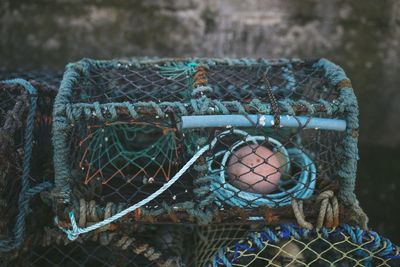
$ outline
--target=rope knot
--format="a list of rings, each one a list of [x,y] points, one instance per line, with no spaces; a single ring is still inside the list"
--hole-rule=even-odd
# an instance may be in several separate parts
[[[317,220],[317,224],[316,227],[319,228],[323,227],[325,221],[325,226],[329,228],[338,226],[339,224],[339,206],[338,201],[332,190],[328,190],[323,192],[317,196],[316,201],[317,203],[321,203],[319,215]]]
[[[321,203],[320,210],[317,221],[315,226],[318,230],[324,227],[330,228],[339,226],[339,206],[338,201],[332,190],[328,190],[321,193],[316,197],[316,204]],[[301,200],[292,199],[292,206],[294,214],[298,224],[302,227],[311,230],[315,227],[310,222],[306,221],[303,209],[303,201]]]

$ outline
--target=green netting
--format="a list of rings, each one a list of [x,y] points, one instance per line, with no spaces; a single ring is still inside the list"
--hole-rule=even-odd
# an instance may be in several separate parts
[[[100,183],[111,187],[119,182],[115,181],[122,178],[128,183],[133,184],[138,182],[148,184],[159,184],[169,180],[173,168],[178,159],[176,142],[173,129],[155,125],[139,123],[113,123],[103,126],[89,128],[88,136],[80,142],[80,147],[84,152],[79,167],[86,172],[84,183],[87,184]],[[128,195],[124,196],[127,200],[134,197],[136,192],[128,192]],[[123,189],[119,190],[111,190],[111,194],[118,192],[121,196]],[[111,197],[103,195],[107,199]]]

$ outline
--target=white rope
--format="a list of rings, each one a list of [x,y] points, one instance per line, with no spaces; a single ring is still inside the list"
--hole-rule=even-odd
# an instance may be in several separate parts
[[[72,229],[66,229],[62,227],[59,227],[63,232],[67,234],[68,239],[73,240],[78,239],[79,235],[93,231],[103,227],[117,220],[139,208],[156,198],[176,182],[196,161],[198,158],[208,150],[210,146],[206,145],[197,152],[172,178],[159,189],[146,198],[139,202],[106,219],[102,221],[85,228],[81,228],[77,225],[73,211],[70,212],[69,215],[72,227]],[[58,219],[56,216],[55,220],[58,225]]]

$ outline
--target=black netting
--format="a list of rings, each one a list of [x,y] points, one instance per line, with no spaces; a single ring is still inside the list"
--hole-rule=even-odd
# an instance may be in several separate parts
[[[19,260],[12,262],[16,266],[36,266],[40,267],[51,266],[66,266],[70,267],[75,266],[77,267],[82,266],[104,267],[121,266],[129,266],[146,267],[157,266],[144,256],[136,254],[130,249],[115,248],[111,246],[104,246],[94,242],[90,242],[80,243],[77,242],[66,245],[52,245],[45,247],[40,247],[33,248],[25,255],[21,256]]]
[[[18,210],[16,207],[18,203],[18,194],[20,191],[20,183],[19,178],[22,173],[22,162],[24,150],[24,144],[23,140],[24,134],[24,129],[23,125],[26,114],[29,107],[29,98],[27,93],[19,86],[10,86],[0,85],[0,147],[0,194],[1,220],[0,224],[1,228],[0,231],[2,239],[7,239],[12,232]]]
[[[32,94],[27,91],[27,85],[21,80],[14,80],[7,83],[0,82],[0,184],[0,211],[2,215],[0,221],[1,244],[0,251],[5,252],[17,248],[26,234],[26,221],[30,211],[37,211],[44,208],[43,203],[36,198],[32,199],[35,194],[49,188],[51,184],[43,182],[52,180],[54,175],[52,161],[51,132],[52,124],[51,113],[56,91],[51,88],[33,81],[31,81],[38,93]],[[36,103],[32,125],[28,118],[34,107],[33,103]],[[26,207],[24,203],[28,203],[34,201],[35,208]],[[32,150],[29,160],[23,163],[29,152],[29,146]],[[29,170],[27,177],[23,178],[23,169]],[[28,135],[32,135],[32,142],[27,141]],[[32,228],[28,227],[30,232]]]
[[[0,80],[13,79],[19,78],[24,79],[31,82],[35,85],[40,88],[47,88],[47,90],[56,91],[58,90],[60,83],[62,79],[62,72],[49,69],[36,70],[20,69],[22,68],[13,69],[9,69],[0,67]]]
[[[129,64],[111,65],[91,66],[79,79],[72,94],[71,103],[90,103],[97,102],[104,103],[130,101],[135,102],[147,101],[161,102],[186,101],[193,98],[191,88],[205,82],[213,90],[208,95],[212,98],[224,100],[237,100],[241,102],[247,102],[255,98],[268,101],[262,76],[267,73],[273,91],[278,99],[286,98],[307,100],[315,103],[320,99],[332,100],[338,97],[338,92],[330,89],[329,81],[324,77],[324,71],[313,66],[315,61],[276,62],[247,65],[243,64],[234,65],[218,64],[205,65],[182,61],[175,62],[169,61],[160,61],[139,66]]]
[[[116,266],[165,267],[169,266],[184,267],[183,256],[185,234],[191,232],[180,227],[148,225],[132,225],[128,228],[111,227],[80,238],[72,242],[61,232],[48,226],[52,223],[42,219],[49,218],[50,213],[46,216],[42,216],[39,220],[42,225],[37,227],[34,233],[27,236],[20,250],[16,253],[3,259],[6,266],[79,266]]]
[[[13,79],[21,78],[30,82],[38,91],[37,106],[34,127],[34,132],[33,151],[31,167],[31,177],[34,184],[38,183],[42,181],[51,179],[54,175],[52,163],[52,159],[53,151],[51,141],[51,139],[53,103],[58,90],[58,88],[62,78],[62,72],[51,70],[35,70],[13,69],[8,69],[0,68],[0,80]],[[2,105],[13,105],[10,99],[15,97],[15,93],[11,96],[5,96],[0,98],[3,102]],[[24,122],[21,122],[23,128],[25,127]],[[10,95],[12,90],[8,90]],[[9,107],[4,108],[9,110]]]

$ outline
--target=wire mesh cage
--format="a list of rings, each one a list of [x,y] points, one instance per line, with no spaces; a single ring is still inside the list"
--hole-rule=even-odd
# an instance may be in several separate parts
[[[285,214],[311,229],[303,217],[318,217],[317,227],[339,225],[339,212],[345,204],[351,212],[342,214],[341,221],[365,225],[366,217],[359,207],[354,192],[357,158],[358,107],[350,82],[341,68],[326,60],[260,60],[181,59],[118,61],[98,61],[85,59],[80,62],[68,65],[55,103],[53,133],[55,176],[54,200],[58,219],[74,229],[67,231],[72,238],[123,217],[131,211],[136,212],[124,219],[213,223],[239,218],[245,221],[265,220],[269,223],[281,223],[276,217]],[[79,222],[88,207],[88,203],[97,211],[100,224],[84,229],[85,225]],[[333,219],[324,220],[324,215]]]
[[[0,184],[0,211],[2,215],[0,219],[0,231],[1,235],[0,248],[0,253],[5,253],[18,248],[24,237],[26,225],[26,218],[30,210],[29,203],[33,196],[42,191],[50,188],[51,184],[46,182],[52,175],[50,161],[52,153],[49,141],[51,129],[51,122],[52,102],[56,92],[42,88],[38,89],[24,79],[12,79],[0,81]]]

